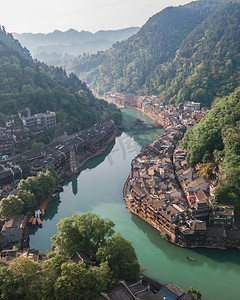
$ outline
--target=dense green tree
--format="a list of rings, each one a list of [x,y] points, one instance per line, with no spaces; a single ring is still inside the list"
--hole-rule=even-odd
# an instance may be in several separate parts
[[[125,239],[118,233],[114,235],[114,236],[107,240],[104,246],[100,247],[97,253],[98,258],[102,261],[107,261],[110,267],[113,272],[113,275],[117,280],[124,279],[131,282],[136,281],[139,275],[140,269],[135,251],[131,243]]]
[[[7,300],[18,299],[16,300],[24,299],[28,300],[35,299],[51,300],[72,299],[83,299],[85,300],[97,298],[102,291],[108,291],[121,279],[129,281],[133,281],[137,279],[139,274],[139,266],[134,249],[131,243],[121,237],[119,233],[113,235],[113,222],[101,219],[98,215],[91,213],[87,213],[80,216],[74,215],[70,218],[62,219],[58,225],[58,232],[53,238],[54,242],[52,251],[47,255],[46,261],[37,263],[28,258],[23,256],[19,257],[10,263],[9,267],[4,267],[0,265],[0,299]],[[87,254],[92,254],[95,264],[88,266],[83,262],[75,263],[71,255],[77,251]],[[64,253],[59,255],[59,252]]]
[[[35,195],[31,192],[27,190],[20,190],[19,195],[19,196],[23,203],[23,212],[26,213],[30,211],[36,204],[36,199]]]
[[[202,299],[202,295],[201,295],[200,291],[196,290],[194,287],[190,287],[187,292],[194,300],[200,300]]]
[[[14,276],[13,272],[8,269],[8,267],[0,265],[0,298],[4,300],[21,299],[17,289],[18,285],[14,278]]]
[[[23,210],[23,204],[22,200],[18,197],[16,196],[10,195],[6,198],[3,198],[0,203],[0,216],[5,217],[7,217],[21,214]]]
[[[65,263],[65,257],[61,255],[55,255],[51,258],[48,258],[44,263],[42,266],[41,279],[41,289],[42,299],[55,299],[55,292],[54,285],[58,278],[61,274],[61,268],[63,263]]]
[[[4,273],[1,279],[3,284],[2,290],[1,299],[24,299],[29,300],[37,298],[39,299],[40,297],[38,286],[39,285],[38,274],[38,264],[34,262],[30,259],[25,257],[19,257],[10,264],[8,270],[3,269]]]
[[[59,252],[72,256],[76,251],[82,251],[88,255],[95,254],[100,246],[104,244],[107,238],[111,237],[115,231],[113,229],[114,225],[113,221],[101,219],[98,215],[89,212],[81,215],[76,215],[76,214],[71,217],[62,219],[57,225],[58,231],[52,238],[54,245]]]
[[[60,300],[67,299],[73,299],[86,300],[92,298],[92,292],[95,286],[95,282],[92,280],[91,271],[86,268],[85,264],[81,263],[77,264],[72,264],[64,263],[62,266],[61,274],[58,278],[55,284],[55,297]]]

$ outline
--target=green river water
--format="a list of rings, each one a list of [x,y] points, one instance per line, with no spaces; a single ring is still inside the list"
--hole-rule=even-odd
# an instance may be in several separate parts
[[[51,242],[50,237],[57,232],[56,225],[61,218],[68,217],[75,213],[80,214],[90,211],[98,214],[103,218],[109,218],[115,222],[115,230],[120,232],[124,237],[131,241],[136,251],[140,264],[145,270],[145,274],[164,284],[172,281],[185,289],[193,286],[201,291],[204,300],[219,300],[240,299],[240,264],[240,252],[232,250],[199,249],[195,250],[185,249],[173,245],[162,239],[157,231],[138,217],[130,214],[127,210],[122,195],[122,189],[125,181],[128,176],[132,159],[138,154],[141,147],[152,142],[156,137],[163,132],[159,129],[134,130],[120,133],[104,153],[88,161],[77,175],[65,181],[64,186],[64,191],[55,197],[43,221],[43,228],[37,229],[30,237],[30,247],[38,249],[44,252],[50,249]],[[125,122],[130,123],[138,117],[148,123],[152,122],[147,116],[135,109],[126,108],[122,110]],[[185,260],[187,255],[196,259],[196,261]]]

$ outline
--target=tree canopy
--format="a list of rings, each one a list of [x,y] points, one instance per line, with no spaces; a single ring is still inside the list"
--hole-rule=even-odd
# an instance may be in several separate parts
[[[113,221],[101,219],[98,215],[89,212],[82,215],[73,215],[72,217],[63,219],[57,224],[58,230],[57,234],[52,237],[53,243],[55,248],[55,252],[70,256],[79,251],[83,252],[90,256],[95,257],[102,263],[107,263],[113,273],[113,277],[117,280],[121,279],[125,279],[129,281],[133,281],[137,279],[139,272],[139,266],[135,251],[131,243],[125,239],[118,233],[115,234],[113,229],[114,225]]]
[[[3,198],[0,203],[0,216],[5,217],[7,217],[21,214],[23,209],[23,203],[21,199],[16,196],[10,195],[6,198]]]
[[[72,217],[64,219],[58,224],[58,232],[53,238],[53,251],[49,253],[46,261],[37,263],[26,257],[18,257],[7,267],[0,265],[0,299],[6,300],[19,299],[32,300],[30,299],[53,300],[77,299],[87,300],[97,298],[102,291],[109,291],[121,278],[130,282],[138,279],[139,271],[139,266],[134,248],[129,241],[126,240],[118,234],[114,234],[113,225],[115,224],[111,221],[101,219],[98,215],[91,213],[87,213],[82,215],[73,215]],[[90,254],[95,263],[91,265],[87,265],[80,260],[77,264],[72,258],[73,251],[81,253]]]
[[[100,246],[103,245],[107,238],[111,237],[115,231],[113,229],[114,225],[113,221],[101,219],[98,215],[89,212],[81,215],[76,215],[76,214],[71,217],[62,219],[57,225],[58,230],[57,234],[53,236],[52,240],[54,245],[58,250],[66,255],[73,255],[77,251],[82,251],[88,255],[95,254]]]

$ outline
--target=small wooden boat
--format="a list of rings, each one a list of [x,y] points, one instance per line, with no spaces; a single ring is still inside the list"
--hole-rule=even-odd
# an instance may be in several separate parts
[[[32,226],[36,226],[36,221],[38,220],[34,217],[32,220]]]
[[[40,228],[41,226],[42,228],[42,222],[40,218],[37,218],[37,222]]]
[[[31,226],[34,216],[33,218],[33,216],[31,216],[28,222]]]
[[[186,256],[186,259],[193,261],[195,261],[195,259],[190,257]]]

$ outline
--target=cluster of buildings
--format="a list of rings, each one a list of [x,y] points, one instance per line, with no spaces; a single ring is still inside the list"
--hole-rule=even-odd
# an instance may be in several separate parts
[[[85,161],[96,155],[104,150],[115,137],[117,133],[117,129],[113,121],[106,121],[101,124],[96,124],[86,129],[72,135],[59,137],[54,141],[41,149],[29,151],[24,153],[24,157],[30,162],[30,174],[35,175],[45,167],[50,166],[60,175],[67,173],[76,173],[80,167],[84,164]]]
[[[116,127],[113,121],[106,121],[101,124],[96,124],[84,130],[69,136],[67,135],[61,136],[51,143],[42,148],[25,152],[20,155],[17,159],[17,162],[25,158],[30,166],[30,175],[35,175],[45,167],[50,166],[60,175],[61,175],[68,171],[75,173],[82,165],[86,160],[92,157],[100,152],[113,140],[116,135],[117,131]],[[4,186],[13,183],[22,179],[22,170],[20,166],[10,161],[3,161],[0,165],[0,188],[4,188]]]
[[[95,94],[103,98],[107,101],[115,104],[120,107],[130,107],[139,109],[157,122],[161,124],[165,128],[169,126],[169,124],[176,125],[180,122],[188,129],[193,126],[197,123],[209,112],[208,108],[201,107],[201,103],[191,102],[185,102],[182,108],[182,111],[177,110],[174,106],[170,105],[165,106],[163,101],[158,97],[153,95],[149,96],[141,96],[133,94],[122,93],[114,92],[105,92],[104,94],[96,90]]]
[[[5,127],[0,127],[0,160],[3,159],[3,160],[15,154],[16,152],[17,145],[26,139],[30,137],[31,132],[42,132],[46,129],[55,128],[56,126],[56,116],[55,112],[48,111],[44,113],[40,113],[32,115],[30,110],[28,107],[13,115],[8,115],[5,123]]]
[[[21,215],[16,215],[3,220],[0,219],[0,248],[4,248],[6,246],[12,246],[16,244],[22,245],[26,245],[28,241],[27,216]]]
[[[171,282],[167,284],[162,285],[146,276],[141,276],[139,281],[133,284],[129,285],[125,281],[121,280],[118,286],[108,293],[104,292],[101,293],[101,297],[98,299],[101,300],[107,299],[110,300],[122,299],[127,300],[163,300],[161,299],[168,300],[192,300],[191,296],[185,292],[182,288]]]
[[[115,137],[117,133],[117,129],[113,121],[106,121],[101,124],[96,124],[84,130],[69,136],[65,135],[57,139],[51,143],[38,150],[34,150],[23,153],[22,157],[18,157],[19,160],[25,159],[30,167],[29,175],[35,176],[45,167],[50,166],[60,175],[67,173],[71,174],[76,173],[85,161],[104,151],[109,144]],[[28,234],[26,223],[27,218],[24,216],[13,216],[12,218],[0,221],[0,248],[8,247],[14,244],[25,244]],[[0,164],[0,200],[10,195],[16,195],[18,192],[18,182],[24,177],[23,172],[20,166],[8,160]]]
[[[165,128],[165,133],[149,146],[142,149],[140,153],[132,162],[130,175],[124,186],[124,196],[129,211],[137,215],[146,221],[162,233],[167,239],[173,243],[183,247],[198,247],[221,248],[223,249],[233,247],[240,248],[240,230],[234,225],[234,206],[218,206],[213,210],[211,204],[214,199],[212,182],[200,176],[197,170],[188,167],[185,159],[186,151],[180,148],[178,143],[182,138],[186,129],[195,125],[199,120],[199,115],[204,116],[208,110],[204,109],[200,110],[199,103],[186,103],[184,109],[180,113],[175,108],[158,105],[156,110],[156,98],[151,106],[150,101],[145,107],[151,117],[162,123]]]

